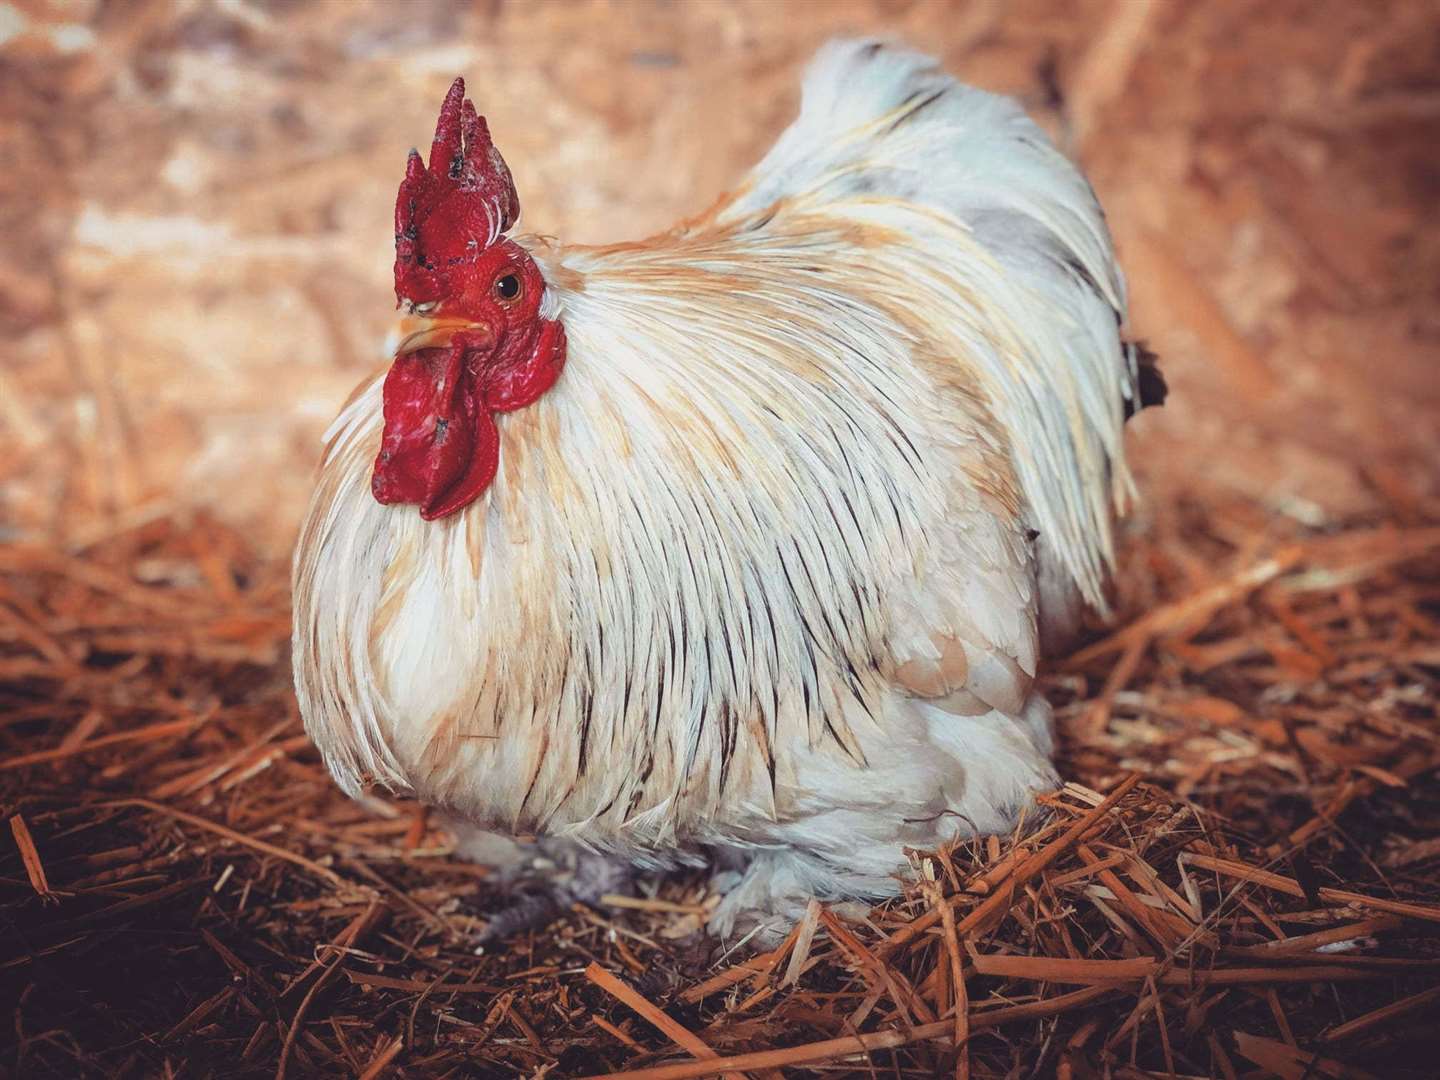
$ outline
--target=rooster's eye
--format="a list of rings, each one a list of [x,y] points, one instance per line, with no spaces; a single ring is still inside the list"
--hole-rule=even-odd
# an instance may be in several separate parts
[[[520,296],[521,290],[521,282],[516,274],[507,274],[496,280],[493,289],[495,296],[503,302],[512,302]]]
[[[433,313],[438,307],[440,301],[430,301],[411,305],[411,311],[415,314],[424,316]]]

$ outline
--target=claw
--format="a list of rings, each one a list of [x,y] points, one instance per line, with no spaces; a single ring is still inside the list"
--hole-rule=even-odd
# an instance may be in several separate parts
[[[486,946],[505,940],[548,923],[563,914],[569,905],[562,903],[560,897],[552,893],[537,893],[523,896],[494,914],[476,940],[478,954],[483,952]]]

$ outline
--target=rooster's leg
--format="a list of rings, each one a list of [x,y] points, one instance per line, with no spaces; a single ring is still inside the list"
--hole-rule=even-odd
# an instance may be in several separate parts
[[[480,947],[506,940],[518,934],[544,925],[561,916],[576,903],[598,907],[606,895],[627,894],[633,890],[634,874],[632,866],[627,862],[592,852],[575,852],[572,867],[567,870],[557,869],[535,881],[533,887],[493,914],[477,940]]]
[[[812,897],[824,898],[825,907],[844,918],[859,922],[868,913],[870,904],[844,899],[869,893],[879,895],[888,887],[893,893],[897,887],[886,879],[858,879],[816,853],[793,849],[773,849],[757,852],[733,851],[720,853],[711,887],[724,896],[709,918],[708,930],[731,947],[763,950],[777,947],[804,913]]]
[[[606,895],[631,893],[635,874],[629,861],[554,841],[523,843],[460,826],[456,853],[497,868],[496,880],[503,885],[506,902],[491,915],[477,942],[481,947],[498,943],[557,919],[577,903],[598,907]]]

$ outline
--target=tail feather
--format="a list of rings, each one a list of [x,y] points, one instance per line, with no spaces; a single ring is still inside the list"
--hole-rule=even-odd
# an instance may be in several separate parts
[[[1137,412],[1147,407],[1163,405],[1168,395],[1168,385],[1159,367],[1158,356],[1141,341],[1133,341],[1126,344],[1131,363],[1136,371],[1136,391],[1134,397],[1126,400],[1125,415],[1127,420]]]
[[[1126,412],[1155,392],[1153,372],[1141,380],[1138,353],[1121,338],[1127,299],[1105,221],[1090,184],[1014,101],[957,83],[930,57],[872,40],[834,41],[821,50],[804,76],[800,115],[753,172],[744,190],[719,213],[720,222],[764,221],[778,203],[799,213],[820,213],[885,223],[910,234],[914,258],[965,284],[964,311],[936,312],[964,359],[980,372],[997,419],[1008,431],[1013,461],[1035,523],[1066,572],[1092,606],[1105,609],[1103,583],[1113,566],[1113,517],[1134,489],[1125,463],[1121,435]],[[953,329],[962,322],[981,333]]]

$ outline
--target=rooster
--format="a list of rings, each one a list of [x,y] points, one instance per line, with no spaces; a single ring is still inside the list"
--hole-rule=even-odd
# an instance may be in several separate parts
[[[699,217],[643,242],[593,247],[513,234],[520,200],[487,128],[457,79],[444,101],[427,163],[412,150],[397,200],[395,290],[403,314],[393,364],[364,382],[334,422],[294,560],[294,674],[305,724],[339,786],[353,795],[372,782],[410,793],[485,834],[552,838],[621,865],[670,866],[710,856],[727,888],[711,928],[781,927],[812,897],[840,900],[894,895],[911,850],[1012,828],[1034,795],[1055,785],[1050,708],[1033,684],[1042,645],[1072,636],[1087,607],[1104,612],[1115,521],[1133,491],[1122,448],[1124,418],[1164,389],[1139,348],[1122,338],[1126,294],[1101,211],[1087,182],[1014,102],[955,82],[927,57],[873,40],[825,46],[805,73],[799,117],[737,189]]]

